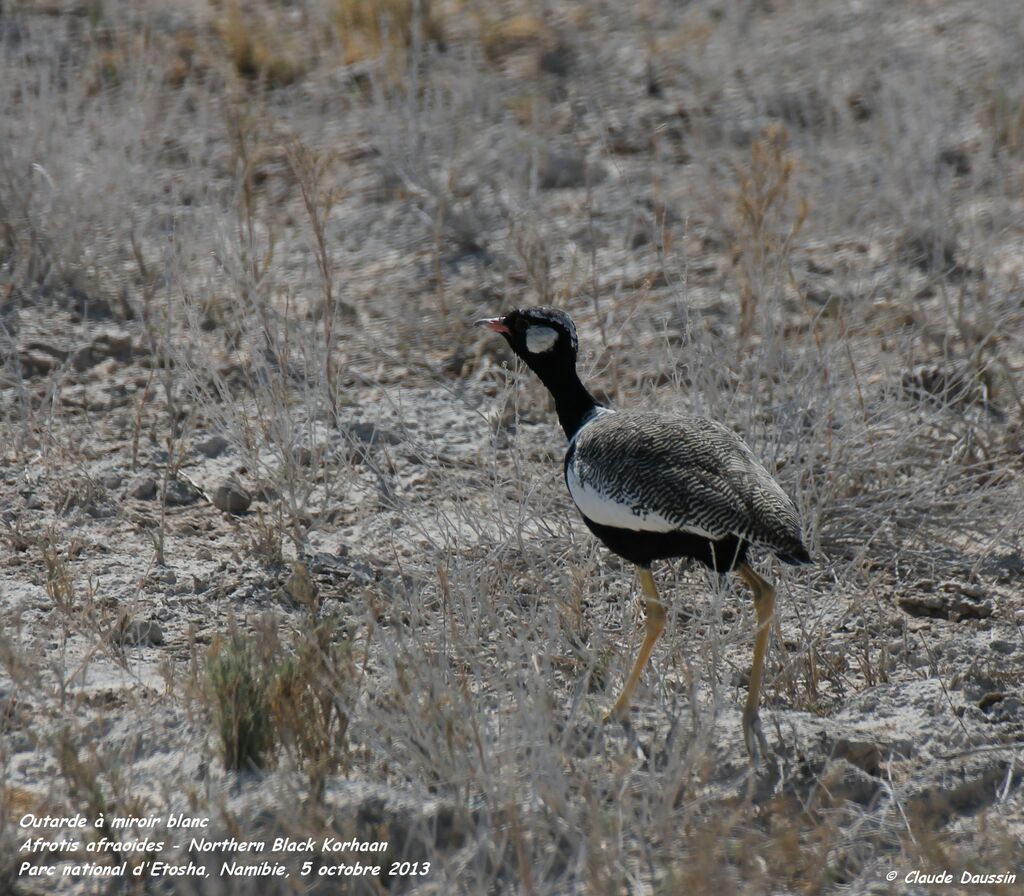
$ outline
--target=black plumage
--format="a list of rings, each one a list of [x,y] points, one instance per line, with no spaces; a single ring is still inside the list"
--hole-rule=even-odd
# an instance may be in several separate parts
[[[775,595],[774,588],[746,563],[750,547],[764,547],[785,562],[796,565],[812,562],[803,541],[797,510],[780,486],[737,435],[716,421],[695,417],[643,412],[615,412],[599,404],[579,380],[576,370],[578,340],[574,323],[564,312],[549,308],[526,308],[477,323],[505,336],[513,351],[538,375],[554,397],[557,415],[569,441],[564,467],[566,485],[587,526],[610,550],[637,565],[646,601],[646,636],[632,671],[609,716],[624,717],[642,671],[665,624],[665,611],[649,568],[654,560],[689,557],[720,573],[736,570],[752,590],[758,617],[749,692],[743,715],[744,737],[753,762],[767,747],[757,714]]]

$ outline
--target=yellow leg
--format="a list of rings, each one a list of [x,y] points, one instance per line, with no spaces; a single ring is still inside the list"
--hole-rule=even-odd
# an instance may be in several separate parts
[[[635,663],[619,697],[612,708],[605,716],[605,721],[626,718],[633,694],[639,681],[641,674],[649,659],[657,640],[665,628],[666,611],[661,601],[650,569],[639,568],[638,572],[645,599],[645,617],[646,635]]]
[[[743,732],[747,750],[753,764],[758,765],[758,750],[763,754],[767,754],[767,743],[761,727],[759,712],[760,693],[764,675],[764,667],[775,603],[775,588],[759,575],[745,562],[736,569],[752,592],[758,623],[754,646],[748,694],[743,715]]]

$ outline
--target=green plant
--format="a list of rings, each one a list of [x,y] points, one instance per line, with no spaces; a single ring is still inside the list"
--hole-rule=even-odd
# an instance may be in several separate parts
[[[264,768],[271,760],[274,743],[271,699],[274,670],[266,664],[267,657],[253,637],[239,632],[212,646],[207,658],[207,678],[208,696],[221,746],[223,762],[227,770],[236,771]]]
[[[310,615],[294,637],[292,649],[283,657],[275,670],[270,703],[277,741],[307,772],[314,794],[321,794],[327,775],[345,766],[350,709],[353,699],[355,670],[350,643],[338,619],[326,618],[318,622]]]

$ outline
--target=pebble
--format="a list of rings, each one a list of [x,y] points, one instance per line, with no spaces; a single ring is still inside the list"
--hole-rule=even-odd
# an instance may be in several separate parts
[[[213,459],[219,457],[229,447],[229,443],[227,439],[219,435],[214,435],[195,445],[195,450],[208,458]]]
[[[97,361],[113,358],[120,362],[126,362],[131,360],[133,352],[132,340],[130,334],[122,330],[109,328],[97,336],[90,347],[91,353]]]
[[[155,621],[132,620],[114,633],[114,640],[119,644],[142,646],[159,646],[164,644],[164,636],[161,626]]]
[[[83,372],[87,370],[95,364],[96,360],[93,356],[92,351],[90,346],[83,346],[73,352],[70,359],[73,366],[79,372]]]
[[[252,498],[248,491],[236,483],[228,481],[219,485],[213,490],[212,499],[214,506],[223,511],[234,514],[244,513],[251,506]]]
[[[375,422],[365,421],[358,421],[347,424],[344,428],[346,433],[353,439],[369,444],[381,444],[394,445],[399,444],[402,440],[401,436]]]
[[[53,371],[62,363],[60,358],[53,352],[36,349],[31,349],[20,353],[19,360],[23,375],[28,378],[44,375]]]
[[[1007,696],[1006,692],[987,692],[978,702],[978,707],[983,711],[987,711],[993,706],[1004,701]]]
[[[70,359],[72,364],[78,372],[83,372],[110,358],[117,362],[124,363],[130,360],[132,356],[132,343],[130,335],[123,331],[115,330],[107,330],[95,338],[89,345],[80,347],[71,354]]]
[[[165,498],[165,503],[170,506],[185,506],[193,503],[200,497],[200,493],[195,487],[188,483],[180,480],[173,480],[168,483]]]
[[[583,187],[588,183],[595,184],[603,180],[605,172],[600,166],[590,166],[581,155],[571,152],[569,153],[550,153],[541,160],[539,171],[539,185],[541,189],[559,189]]]
[[[151,500],[156,497],[157,489],[157,484],[154,478],[147,476],[140,476],[134,480],[129,487],[129,495],[134,498],[141,500]]]
[[[823,776],[829,796],[837,805],[847,800],[865,806],[870,804],[882,786],[881,781],[858,765],[842,758],[830,763]]]

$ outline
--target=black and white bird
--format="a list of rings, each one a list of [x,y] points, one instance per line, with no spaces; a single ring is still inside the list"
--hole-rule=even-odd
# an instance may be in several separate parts
[[[775,598],[775,589],[746,562],[750,547],[766,548],[784,562],[795,565],[811,563],[795,506],[741,438],[715,420],[640,411],[615,411],[601,405],[581,383],[576,370],[578,343],[575,325],[566,313],[552,308],[538,307],[514,310],[504,316],[476,321],[480,325],[504,336],[514,353],[540,378],[554,398],[557,415],[568,440],[563,473],[570,494],[588,527],[607,548],[636,565],[645,598],[646,636],[632,670],[607,719],[625,719],[639,678],[665,625],[666,613],[650,570],[654,560],[682,557],[692,558],[721,574],[735,570],[752,590],[758,623],[742,728],[752,762],[768,749],[757,714]]]

